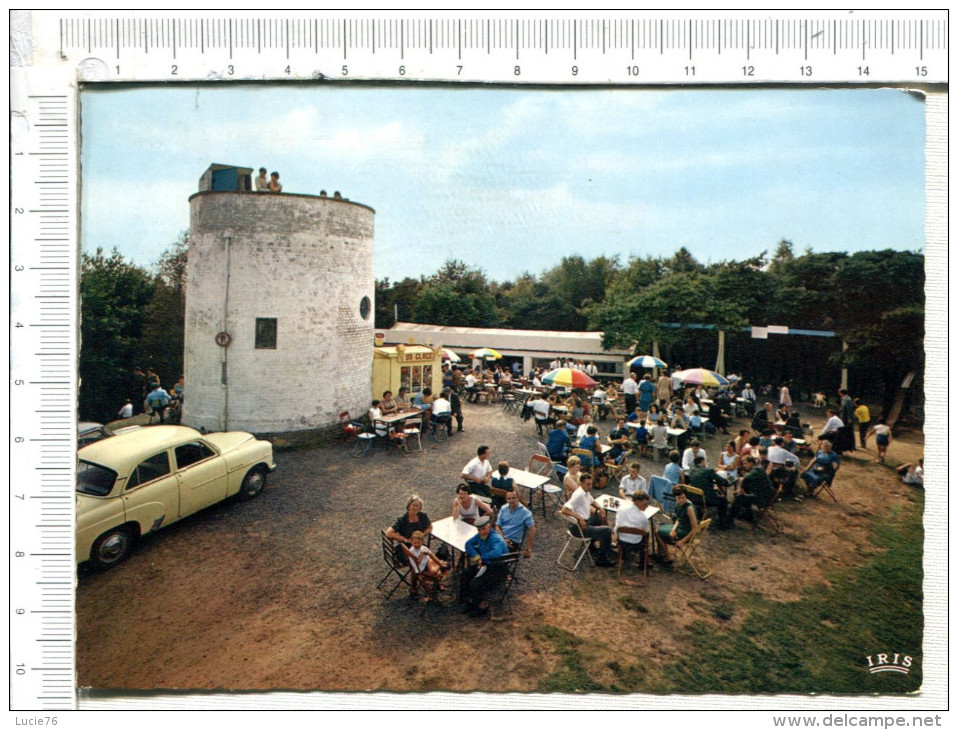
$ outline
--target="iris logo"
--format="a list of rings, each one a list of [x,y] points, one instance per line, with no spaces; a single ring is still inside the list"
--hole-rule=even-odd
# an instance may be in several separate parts
[[[913,661],[912,656],[896,653],[888,654],[884,653],[880,653],[875,655],[866,656],[869,672],[873,674],[884,672],[891,672],[903,674],[908,674]]]

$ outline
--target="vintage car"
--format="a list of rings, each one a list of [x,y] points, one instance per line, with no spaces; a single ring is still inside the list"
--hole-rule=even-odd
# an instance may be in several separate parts
[[[96,441],[133,430],[139,429],[140,425],[134,425],[118,428],[108,429],[102,424],[94,422],[79,422],[77,429],[77,449],[82,448]]]
[[[250,498],[259,494],[265,486],[267,474],[275,469],[271,444],[244,432],[225,432],[204,434],[184,426],[163,425],[137,429],[92,443],[78,451],[76,554],[77,563],[89,561],[95,569],[105,569],[122,561],[130,555],[140,537],[230,497]]]

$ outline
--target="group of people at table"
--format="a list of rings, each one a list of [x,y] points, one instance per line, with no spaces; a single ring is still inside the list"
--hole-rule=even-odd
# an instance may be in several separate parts
[[[831,408],[818,440],[818,451],[804,448],[803,427],[787,402],[774,412],[770,403],[753,415],[752,426],[725,443],[714,468],[709,465],[707,453],[696,438],[684,448],[670,450],[662,476],[669,483],[676,507],[673,517],[654,527],[647,516],[651,499],[640,463],[632,457],[653,448],[665,448],[668,425],[681,426],[698,416],[705,401],[710,407],[709,421],[726,429],[725,413],[714,410],[729,407],[730,397],[691,388],[684,398],[654,401],[665,384],[653,385],[648,375],[640,383],[633,373],[622,389],[627,416],[616,413],[614,387],[586,393],[574,389],[564,404],[557,390],[531,398],[526,404],[539,424],[551,426],[546,446],[552,461],[564,472],[561,514],[587,539],[600,567],[616,566],[619,555],[639,554],[644,560],[651,538],[657,542],[656,560],[671,562],[669,547],[689,541],[709,508],[715,509],[719,529],[732,529],[736,519],[755,520],[755,509],[763,510],[781,487],[783,496],[800,502],[803,496],[813,496],[822,484],[830,485],[842,461],[832,446],[839,427],[845,425]],[[493,469],[490,447],[483,445],[462,471],[451,508],[452,519],[475,525],[476,531],[465,543],[460,583],[460,597],[470,615],[484,615],[488,610],[483,598],[492,581],[501,576],[496,560],[516,551],[529,559],[535,539],[535,522],[529,508],[522,503],[508,463],[502,461]],[[397,559],[407,561],[417,577],[440,584],[451,569],[450,561],[424,545],[433,528],[418,496],[412,496],[406,510],[385,533],[396,544]],[[613,469],[620,475],[614,523],[610,525],[604,504],[592,492],[606,488]],[[617,418],[604,443],[591,419],[591,404],[606,405]],[[881,418],[873,429],[881,460],[890,440],[890,431]],[[755,398],[747,383],[742,398],[754,413]],[[921,479],[921,465],[905,474],[910,479]],[[812,456],[803,466],[799,454],[804,451]],[[569,421],[554,416],[571,410]],[[693,504],[688,486],[700,502]],[[799,477],[806,485],[805,491],[799,488]],[[444,389],[440,399],[448,399],[449,393]]]
[[[381,399],[374,399],[367,414],[371,425],[377,436],[394,440],[403,445],[410,432],[405,427],[408,421],[419,419],[418,431],[422,432],[432,428],[445,430],[450,437],[453,433],[453,420],[457,421],[455,432],[463,432],[463,415],[461,399],[455,389],[444,387],[438,395],[434,395],[431,388],[425,387],[410,398],[408,388],[401,387],[396,398],[389,389],[384,392]],[[404,418],[392,418],[406,414]]]

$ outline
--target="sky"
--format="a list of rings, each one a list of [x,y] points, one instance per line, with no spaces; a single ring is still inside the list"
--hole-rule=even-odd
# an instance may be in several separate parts
[[[375,275],[392,281],[434,273],[450,257],[483,270],[493,281],[506,282],[525,272],[540,274],[570,255],[595,256],[669,256],[683,245],[701,262],[744,259],[775,248],[782,237],[793,241],[795,251],[922,250],[924,245],[924,107],[920,99],[896,89],[585,90],[249,84],[99,89],[81,93],[82,243],[84,250],[116,248],[134,263],[149,267],[189,224],[188,197],[197,190],[199,177],[213,162],[279,171],[285,192],[318,194],[321,188],[375,208]]]

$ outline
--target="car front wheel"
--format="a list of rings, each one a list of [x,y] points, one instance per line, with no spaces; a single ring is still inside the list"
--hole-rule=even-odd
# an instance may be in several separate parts
[[[245,499],[250,499],[255,497],[261,493],[265,486],[267,477],[265,472],[261,469],[254,469],[247,474],[239,491],[240,498]]]
[[[119,527],[104,534],[95,541],[91,551],[90,561],[93,567],[98,570],[105,570],[127,559],[135,548],[136,540],[134,531],[128,527]]]

